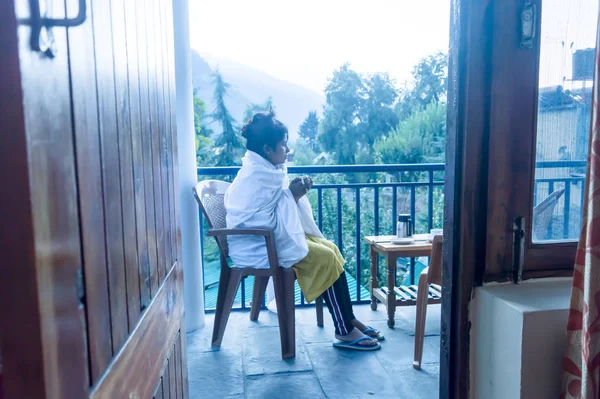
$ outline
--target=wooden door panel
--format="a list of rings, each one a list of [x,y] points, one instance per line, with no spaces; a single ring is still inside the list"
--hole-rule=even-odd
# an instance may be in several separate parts
[[[167,142],[169,125],[167,119],[168,88],[167,83],[167,76],[165,76],[165,60],[167,56],[165,45],[165,31],[166,23],[163,17],[163,9],[161,0],[157,0],[154,4],[155,26],[155,33],[157,48],[157,56],[158,100],[158,111],[160,118],[160,164],[163,208],[165,256],[165,265],[167,274],[175,259],[172,255],[171,228],[171,221],[170,212],[171,204],[169,192],[170,189],[168,177],[170,168]]]
[[[172,102],[172,98],[171,94],[175,92],[175,87],[171,85],[171,72],[170,57],[174,56],[169,46],[170,41],[169,29],[173,29],[169,22],[172,18],[162,19],[162,31],[161,38],[163,41],[163,76],[165,91],[164,99],[165,103],[166,135],[166,147],[165,156],[166,156],[168,188],[169,212],[169,216],[170,222],[168,232],[169,240],[170,238],[171,254],[168,264],[173,264],[178,257],[177,236],[177,226],[175,212],[175,200],[174,171],[176,168],[173,162],[173,135],[175,123],[174,114],[175,106]],[[161,10],[161,15],[172,15],[172,11],[167,5],[170,1],[164,0],[160,0]]]
[[[151,290],[150,269],[149,250],[146,219],[146,207],[144,169],[143,132],[140,81],[140,58],[138,54],[138,29],[136,17],[136,1],[124,1],[127,59],[127,64],[130,122],[131,131],[132,159],[134,179],[135,214],[138,254],[138,268],[141,304],[141,311],[149,305],[151,297],[150,288]]]
[[[143,176],[146,230],[148,250],[148,262],[150,293],[150,298],[158,291],[157,261],[157,242],[154,195],[154,181],[152,163],[152,135],[150,113],[151,115],[149,96],[150,80],[148,51],[149,41],[146,25],[146,0],[134,0],[135,6],[135,15],[127,15],[128,21],[128,26],[132,24],[136,27],[136,31],[138,66],[140,111],[141,122],[140,127],[141,151],[140,155],[143,165]]]
[[[167,104],[171,102],[172,94],[163,66],[167,54],[163,46],[164,27],[169,26],[172,15],[159,12],[165,6],[158,0],[142,2],[128,5],[122,0],[101,1],[94,0],[93,12],[99,11],[103,21],[109,9],[110,19],[107,23],[94,24],[96,54],[109,48],[98,48],[98,41],[108,40],[109,35],[99,38],[109,26],[112,31],[112,71],[106,70],[106,78],[113,84],[116,140],[119,170],[122,235],[121,242],[124,253],[125,301],[126,308],[117,308],[118,313],[128,313],[128,337],[120,350],[113,353],[114,357],[110,367],[92,389],[92,397],[150,397],[161,379],[165,397],[172,397],[177,386],[176,363],[184,361],[185,356],[174,356],[177,341],[182,349],[186,347],[181,337],[183,308],[182,283],[182,270],[177,257],[173,257],[170,233],[173,228],[170,215],[175,213],[170,197],[168,176],[172,174],[176,157],[168,153],[167,138],[173,138],[174,133],[166,120]],[[146,236],[149,262],[140,264],[137,238]],[[141,296],[145,289],[148,294],[146,309],[141,313]],[[98,99],[102,90],[110,90],[100,84],[98,72]],[[136,219],[137,214],[146,216],[141,226]],[[144,182],[143,187],[135,185],[134,178]],[[109,293],[114,288],[109,277]],[[186,391],[186,387],[180,386],[182,396]],[[127,27],[127,20],[137,29]],[[101,156],[103,161],[107,158],[103,151]],[[181,385],[185,381],[181,372]],[[152,250],[154,263],[150,262]],[[179,365],[182,372],[187,367]],[[99,102],[99,114],[103,105]]]
[[[151,152],[149,155],[151,160],[151,168],[154,180],[152,195],[154,196],[155,210],[156,237],[157,251],[157,283],[159,286],[164,279],[166,273],[165,258],[164,228],[162,194],[162,186],[160,169],[160,117],[158,103],[157,52],[157,38],[155,34],[155,27],[156,23],[154,11],[156,1],[145,2],[142,11],[146,18],[146,32],[148,44],[147,48],[149,80],[148,88],[149,96],[149,101]]]
[[[129,83],[124,0],[112,0],[111,5],[113,44],[114,66],[119,156],[119,166],[120,172],[123,237],[123,243],[125,266],[127,309],[129,332],[133,330],[141,314],[140,285],[138,266],[137,234],[133,169],[132,132],[130,113]]]
[[[3,199],[0,220],[3,259],[0,268],[0,317],[2,325],[0,331],[5,379],[5,394],[6,398],[41,397],[63,398],[84,397],[88,382],[85,316],[75,284],[82,267],[75,157],[71,116],[67,39],[65,29],[54,29],[56,48],[62,49],[53,60],[31,51],[31,27],[23,23],[17,27],[16,20],[30,17],[29,1],[19,0],[14,2],[2,2],[0,24],[12,31],[5,32],[9,46],[3,48],[6,63],[18,68],[18,76],[11,67],[3,70],[0,84],[3,110],[0,124],[15,129],[3,132],[0,144],[2,177],[12,193]],[[65,16],[64,4],[56,3],[53,11],[58,17]],[[3,8],[7,5],[12,6],[12,10]]]
[[[112,341],[105,238],[101,159],[98,113],[98,107],[96,99],[96,71],[94,59],[93,34],[91,22],[68,30],[71,76],[71,87],[73,107],[73,119],[75,135],[80,212],[80,219],[83,261],[86,266],[84,276],[87,295],[87,313],[89,356],[91,370],[91,383],[95,382],[102,374],[112,358]],[[67,5],[68,11],[77,10],[77,0],[68,0]]]
[[[10,193],[2,196],[0,223],[3,262],[0,266],[0,303],[15,303],[15,307],[0,307],[0,347],[6,399],[26,398],[188,398],[183,315],[183,276],[177,202],[178,195],[173,54],[172,7],[170,0],[87,0],[87,18],[83,26],[53,29],[58,52],[54,59],[31,49],[29,0],[17,0],[0,4],[0,52],[9,65],[0,76],[0,123],[14,130],[14,135],[0,135],[0,175],[11,184]],[[63,18],[77,14],[79,0],[66,0],[63,8],[55,1],[51,18]],[[17,16],[24,25],[17,27]]]
[[[129,331],[127,315],[127,284],[125,270],[122,195],[120,181],[121,177],[119,163],[119,137],[117,123],[117,115],[113,50],[113,36],[111,26],[111,11],[110,2],[105,0],[93,0],[90,12],[91,22],[93,26],[96,70],[96,77],[102,166],[103,196],[105,215],[105,225],[107,253],[107,263],[111,317],[111,324],[113,355],[121,348],[127,338]]]
[[[143,314],[138,324],[123,349],[116,357],[112,365],[92,393],[91,398],[149,398],[153,395],[155,388],[163,373],[165,365],[179,334],[183,305],[183,298],[181,294],[183,287],[183,273],[180,264],[175,264],[147,311]]]
[[[162,282],[172,264],[168,260],[168,250],[166,236],[168,221],[165,217],[165,210],[168,206],[168,202],[165,202],[165,193],[167,189],[165,185],[165,175],[163,147],[163,138],[165,131],[163,100],[164,93],[163,89],[162,68],[162,51],[160,33],[161,20],[158,10],[158,0],[148,4],[148,9],[149,17],[152,22],[149,33],[149,36],[153,38],[153,64],[151,69],[154,71],[155,85],[155,91],[151,97],[154,102],[155,126],[154,143],[157,145],[153,148],[155,159],[155,175],[158,180],[158,189],[154,192],[161,204],[161,210],[157,215],[162,227],[161,233],[158,238],[159,240],[159,281]]]
[[[171,157],[171,164],[170,175],[173,182],[173,188],[172,192],[173,202],[172,210],[174,222],[172,226],[172,237],[175,255],[177,259],[181,259],[181,239],[179,227],[179,204],[178,200],[179,192],[178,167],[177,165],[178,153],[176,127],[177,120],[176,115],[176,105],[175,68],[173,15],[173,4],[171,0],[161,0],[164,8],[163,15],[168,15],[172,17],[165,19],[167,24],[165,37],[166,43],[166,58],[169,89],[168,93],[169,101],[169,118],[171,122],[169,133],[170,140],[169,147],[169,153]]]
[[[167,362],[162,371],[162,374],[154,393],[154,398],[178,399],[187,397],[186,390],[183,385],[183,373],[182,375],[183,366],[181,354],[182,342],[182,337],[180,332],[175,339],[175,343],[171,349]]]

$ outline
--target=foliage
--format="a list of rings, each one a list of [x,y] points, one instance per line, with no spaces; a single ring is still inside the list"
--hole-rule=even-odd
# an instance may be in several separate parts
[[[400,100],[396,106],[396,110],[400,119],[404,119],[410,116],[413,112],[421,110],[431,103],[446,102],[448,57],[445,53],[439,52],[424,58],[413,68],[412,73],[413,80],[412,85],[406,84],[403,90],[401,90]]]
[[[319,120],[316,111],[310,111],[308,115],[301,125],[299,129],[299,134],[300,138],[302,138],[312,151],[318,151],[318,144],[317,137],[319,126]]]
[[[398,96],[394,81],[386,74],[379,73],[367,75],[362,75],[351,69],[349,64],[344,64],[334,72],[325,90],[326,102],[319,136],[319,140],[324,150],[335,154],[336,164],[356,164],[356,153],[361,152],[373,153],[373,145],[378,138],[386,135],[398,122],[397,116],[393,110],[393,106]]]
[[[234,125],[236,121],[231,115],[225,104],[225,99],[230,88],[230,84],[224,81],[222,74],[218,70],[213,73],[213,78],[212,82],[214,86],[213,100],[215,108],[210,116],[212,120],[220,124],[221,132],[217,137],[215,141],[216,165],[221,166],[239,165],[241,154],[243,151],[243,146],[237,129]]]
[[[294,149],[294,165],[312,165],[314,160],[317,155],[311,148],[304,138],[298,138],[293,149]]]
[[[390,133],[389,137],[380,139],[375,144],[375,151],[379,154],[381,163],[386,164],[407,164],[437,162],[444,162],[446,126],[446,103],[434,103],[427,105],[424,109],[413,112],[408,118],[399,123],[397,127]]]
[[[275,111],[276,109],[271,96],[269,96],[262,104],[258,104],[252,103],[247,105],[244,114],[243,119],[244,123],[252,119],[256,113],[265,112]]]
[[[212,164],[214,153],[213,148],[213,141],[211,138],[214,132],[209,127],[207,122],[206,107],[204,102],[201,98],[197,97],[197,91],[195,88],[193,100],[194,123],[197,164],[200,165],[208,165]]]
[[[200,135],[206,137],[211,137],[213,131],[208,127],[207,120],[206,106],[204,102],[201,98],[197,96],[198,90],[194,88],[193,95],[194,124],[196,135]]]

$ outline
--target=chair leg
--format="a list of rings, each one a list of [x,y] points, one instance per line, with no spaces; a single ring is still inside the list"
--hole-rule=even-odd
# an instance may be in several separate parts
[[[212,339],[212,345],[217,347],[221,345],[223,336],[236,294],[242,278],[242,270],[222,266],[220,277],[214,323]]]
[[[413,366],[416,370],[421,368],[424,340],[426,316],[427,310],[429,285],[427,281],[427,275],[422,274],[419,279],[418,291],[417,292],[416,315],[415,338],[414,359]]]
[[[323,311],[323,300],[322,296],[320,296],[316,298],[316,310],[317,322],[317,326],[322,328],[324,326]]]
[[[294,297],[294,286],[295,276],[292,270],[286,270],[281,268],[275,272],[273,277],[279,323],[280,335],[281,340],[282,358],[287,359],[294,358],[296,354],[295,341],[295,320]]]
[[[261,308],[265,295],[266,288],[269,280],[269,276],[254,276],[254,285],[250,316],[250,320],[253,321],[259,320],[258,319]]]

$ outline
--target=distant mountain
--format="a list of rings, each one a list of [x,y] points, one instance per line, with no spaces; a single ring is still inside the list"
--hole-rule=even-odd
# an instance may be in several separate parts
[[[278,118],[287,125],[290,133],[290,141],[295,141],[299,127],[311,110],[316,110],[320,114],[325,100],[323,95],[298,85],[275,78],[263,72],[229,60],[219,59],[192,51],[192,63],[193,85],[198,91],[197,95],[206,103],[208,113],[212,111],[214,107],[212,101],[213,88],[211,82],[211,73],[218,67],[223,76],[224,80],[232,85],[226,103],[229,110],[239,124],[243,124],[242,118],[247,104],[252,103],[263,103],[270,95],[276,107]]]

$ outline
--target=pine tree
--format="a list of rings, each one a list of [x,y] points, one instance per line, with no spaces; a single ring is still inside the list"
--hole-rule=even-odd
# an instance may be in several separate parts
[[[216,162],[216,166],[231,166],[240,164],[240,156],[243,150],[243,146],[239,136],[238,130],[235,126],[235,120],[231,115],[225,104],[225,99],[231,84],[224,81],[222,74],[217,69],[212,76],[212,81],[214,88],[213,101],[215,105],[214,112],[210,115],[212,120],[219,123],[222,131],[217,137],[215,141],[215,148],[217,153]]]
[[[247,105],[245,110],[243,120],[245,124],[248,120],[252,119],[255,114],[261,112],[266,112],[275,111],[275,106],[272,100],[272,96],[269,96],[264,103],[260,104],[252,103]]]
[[[299,133],[300,137],[304,139],[308,145],[311,150],[316,151],[317,149],[317,140],[319,121],[316,111],[310,111],[307,117],[301,125],[299,129]]]

